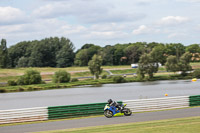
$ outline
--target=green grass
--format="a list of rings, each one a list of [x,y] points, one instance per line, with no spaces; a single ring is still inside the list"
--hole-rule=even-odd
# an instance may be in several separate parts
[[[1,86],[0,89],[0,93],[11,92],[17,92],[28,91],[45,90],[53,89],[66,88],[70,88],[75,86],[90,85],[99,85],[104,84],[113,83],[112,79],[102,79],[98,80],[88,79],[87,80],[83,80],[75,82],[63,83],[54,83],[40,84],[26,85],[10,86]]]
[[[40,90],[44,90],[62,88],[68,88],[76,86],[85,85],[97,85],[111,83],[115,83],[110,79],[105,79],[103,80],[82,80],[77,82],[65,83],[61,84],[53,83],[49,81],[45,84],[30,85],[16,86],[9,86],[0,84],[0,93],[9,92],[29,91]],[[50,79],[51,81],[53,73],[54,72],[58,70],[62,70],[71,71],[71,78],[82,77],[88,76],[92,76],[87,67],[70,67],[68,68],[32,68],[41,72],[42,80]],[[0,69],[0,82],[6,82],[9,80],[17,80],[18,77],[19,79],[19,75],[23,75],[24,71],[28,69],[29,68],[17,68],[15,69]],[[171,80],[186,79],[190,79],[193,77],[189,76],[183,77],[179,75],[175,75],[174,73],[156,73],[151,81],[160,80]],[[114,74],[119,74],[134,73],[138,70],[136,69],[130,69],[130,66],[103,66],[104,69],[111,69],[113,70],[109,70]],[[126,80],[128,82],[138,82],[147,81],[148,79],[141,80],[136,77],[132,75],[127,75]],[[165,69],[166,68],[163,67],[159,68],[160,71],[165,70]],[[108,74],[105,70],[101,75]],[[77,72],[72,72],[75,71]]]
[[[123,124],[119,124],[102,126],[88,127],[71,129],[59,130],[53,131],[49,131],[39,132],[42,133],[119,133],[123,132],[130,133],[198,133],[200,130],[200,118],[199,116],[197,117],[193,117],[174,119],[160,120],[156,121],[142,122],[133,123]]]
[[[69,88],[77,86],[88,85],[93,85],[98,86],[104,84],[106,84],[115,83],[112,78],[107,78],[109,79],[100,79],[96,80],[90,79],[82,80],[74,82],[64,83],[52,83],[52,82],[44,84],[41,84],[25,85],[12,86],[2,85],[0,87],[0,93],[11,92],[31,91],[42,90],[56,89],[63,88]],[[190,79],[193,77],[189,76],[186,76],[184,77],[180,75],[168,75],[164,74],[162,75],[155,75],[153,79],[151,79],[151,81],[162,80],[175,80],[186,79]],[[132,77],[126,77],[126,82],[139,82],[150,81],[146,78],[141,80],[136,77],[130,76]]]

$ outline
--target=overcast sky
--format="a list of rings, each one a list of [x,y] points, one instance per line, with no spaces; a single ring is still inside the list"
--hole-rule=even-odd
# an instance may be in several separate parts
[[[6,39],[8,47],[22,41],[38,40],[49,37],[64,37],[68,38],[73,42],[76,49],[87,43],[91,43],[102,46],[109,45],[113,45],[117,43],[125,43],[142,41],[149,42],[176,43],[182,43],[186,46],[190,44],[200,43],[200,0],[103,0],[28,0],[0,0],[0,39]]]

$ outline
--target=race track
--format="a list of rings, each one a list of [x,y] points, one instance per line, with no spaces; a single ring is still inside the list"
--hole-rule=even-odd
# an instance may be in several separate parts
[[[123,116],[122,117],[106,118],[102,116],[103,117],[86,118],[69,120],[65,120],[48,122],[31,124],[18,125],[10,126],[4,126],[0,127],[0,133],[21,133],[30,132],[45,131],[52,130],[65,129],[76,128],[93,126],[106,125],[116,124],[125,123],[138,122],[149,121],[166,119],[179,118],[189,117],[196,116],[200,116],[200,107],[195,107],[197,108],[190,108],[171,110],[161,111],[153,112],[137,113],[127,117]]]

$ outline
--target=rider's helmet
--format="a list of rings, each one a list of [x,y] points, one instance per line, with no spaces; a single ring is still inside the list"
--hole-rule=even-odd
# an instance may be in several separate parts
[[[108,102],[108,104],[111,104],[113,102],[112,99],[109,99]]]

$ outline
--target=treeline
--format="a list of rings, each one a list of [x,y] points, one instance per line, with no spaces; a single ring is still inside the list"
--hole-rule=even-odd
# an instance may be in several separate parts
[[[1,39],[0,52],[0,67],[3,68],[28,67],[58,67],[81,66],[87,66],[89,62],[95,54],[102,57],[102,65],[126,65],[134,63],[138,63],[142,55],[150,53],[154,51],[152,56],[163,65],[166,63],[167,57],[171,55],[176,56],[176,58],[180,58],[184,53],[189,52],[193,56],[192,61],[199,61],[200,44],[192,44],[188,46],[184,46],[183,44],[179,43],[173,43],[167,44],[154,42],[148,43],[144,42],[140,42],[124,44],[108,45],[104,47],[99,46],[94,44],[86,44],[76,51],[73,43],[68,39],[64,37],[59,38],[57,37],[49,37],[51,38],[46,38],[39,41],[38,40],[30,41],[24,41],[12,46],[9,48],[7,48],[5,39]]]

